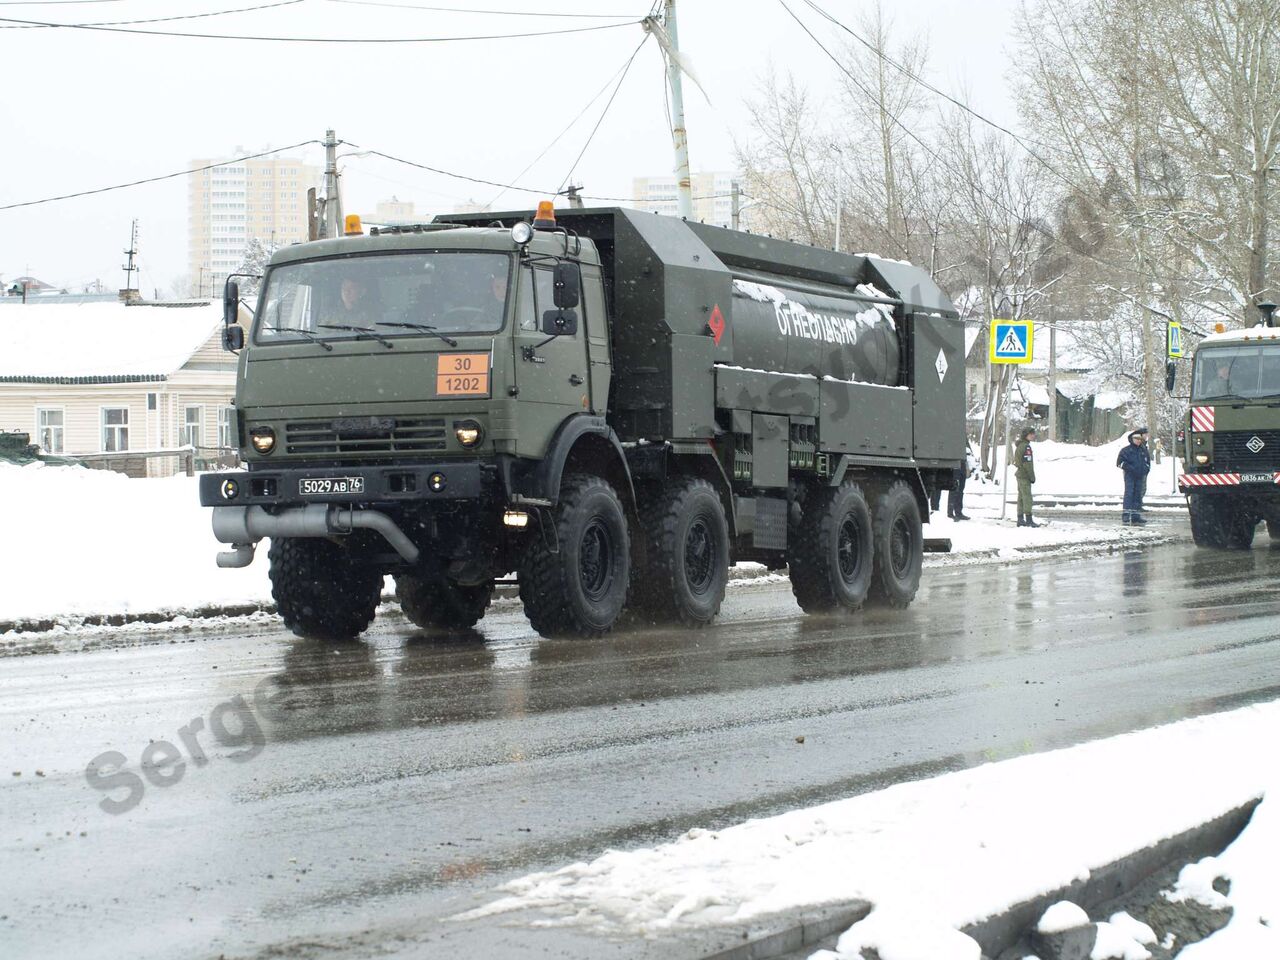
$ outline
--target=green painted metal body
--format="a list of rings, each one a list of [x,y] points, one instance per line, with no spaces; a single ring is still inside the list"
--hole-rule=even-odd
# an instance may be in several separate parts
[[[567,420],[584,414],[601,418],[627,449],[666,442],[714,454],[743,488],[784,488],[792,471],[831,472],[834,462],[946,473],[963,458],[964,366],[962,325],[954,308],[924,271],[896,261],[849,255],[626,209],[559,211],[560,232],[538,232],[524,250],[511,239],[510,227],[529,213],[445,216],[436,229],[305,243],[276,252],[269,269],[295,263],[425,251],[502,252],[513,265],[506,320],[497,332],[455,336],[456,349],[427,333],[395,336],[392,348],[368,339],[336,339],[330,352],[311,342],[265,343],[253,336],[240,358],[237,399],[242,437],[255,426],[271,426],[282,442],[267,458],[246,448],[251,467],[303,465],[318,458],[288,439],[299,423],[318,425],[362,417],[441,422],[442,440],[432,457],[507,458],[533,465],[547,455]],[[549,340],[531,317],[522,271],[566,256],[581,265],[583,283],[578,332]],[[489,390],[481,396],[444,396],[436,390],[440,357],[464,353],[490,356]],[[393,444],[321,459],[384,462],[414,457]],[[475,419],[485,430],[481,446],[462,449],[449,426],[460,419]]]

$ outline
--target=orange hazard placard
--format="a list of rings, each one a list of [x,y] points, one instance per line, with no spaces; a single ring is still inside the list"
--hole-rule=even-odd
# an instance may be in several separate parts
[[[437,375],[436,390],[438,395],[487,395],[489,391],[490,358],[488,353],[468,353],[464,354],[437,354]]]

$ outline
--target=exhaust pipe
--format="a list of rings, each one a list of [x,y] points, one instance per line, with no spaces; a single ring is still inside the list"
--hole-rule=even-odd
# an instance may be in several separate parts
[[[265,537],[324,537],[350,535],[357,528],[374,530],[382,536],[403,559],[410,563],[417,562],[420,551],[389,516],[379,511],[323,504],[310,504],[272,514],[260,506],[237,507],[223,506],[213,508],[213,531],[217,540],[232,545],[232,550],[218,553],[217,566],[227,568],[245,567],[252,562],[256,542]]]

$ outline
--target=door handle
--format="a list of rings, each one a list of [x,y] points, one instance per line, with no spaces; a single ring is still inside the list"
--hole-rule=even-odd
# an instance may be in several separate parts
[[[569,384],[576,386],[581,385],[584,381],[583,377],[577,374],[572,374],[569,378]]]

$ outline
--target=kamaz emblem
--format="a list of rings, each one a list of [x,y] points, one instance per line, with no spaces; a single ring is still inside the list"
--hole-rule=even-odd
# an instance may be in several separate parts
[[[1257,454],[1264,448],[1265,444],[1256,434],[1246,443],[1246,446],[1252,453]]]

